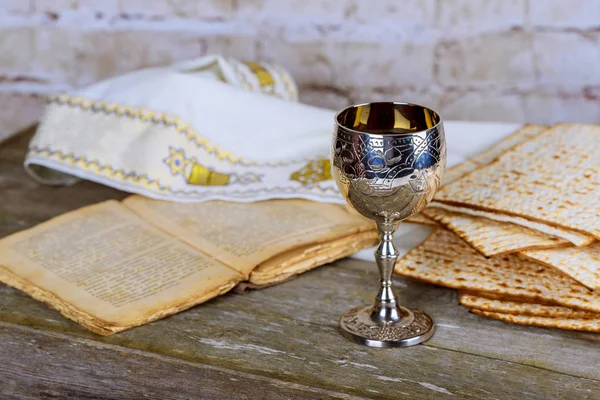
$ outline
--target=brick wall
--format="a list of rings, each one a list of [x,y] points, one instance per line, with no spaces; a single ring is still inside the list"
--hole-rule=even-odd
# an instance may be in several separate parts
[[[266,60],[282,64],[290,70],[300,85],[302,101],[336,109],[350,103],[380,99],[397,99],[424,103],[438,109],[446,119],[534,122],[577,121],[600,122],[600,0],[196,0],[0,0],[0,137],[33,121],[39,116],[43,94],[64,90],[135,69],[217,52],[240,58]]]

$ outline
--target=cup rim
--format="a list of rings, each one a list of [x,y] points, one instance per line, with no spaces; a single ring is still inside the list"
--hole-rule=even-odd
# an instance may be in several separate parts
[[[358,134],[378,136],[406,136],[438,128],[442,124],[443,120],[440,114],[435,110],[430,107],[415,103],[396,101],[376,101],[374,102],[367,102],[350,105],[344,108],[335,114],[334,119],[336,126],[352,134]],[[361,131],[346,127],[339,122],[338,117],[343,113],[353,108],[369,105],[373,105],[374,104],[389,104],[411,106],[419,107],[430,111],[438,115],[439,121],[433,126],[429,128],[419,130],[414,132],[396,133],[374,133],[363,131]]]

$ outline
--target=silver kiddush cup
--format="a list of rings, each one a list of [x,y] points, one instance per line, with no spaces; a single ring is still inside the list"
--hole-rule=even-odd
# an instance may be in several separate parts
[[[434,329],[432,319],[422,311],[400,306],[393,290],[391,277],[399,253],[393,242],[393,236],[399,222],[419,212],[430,202],[439,186],[446,162],[446,145],[442,120],[436,112],[428,108],[414,104],[395,102],[377,102],[351,106],[338,113],[335,118],[336,123],[331,150],[333,176],[342,194],[353,208],[365,217],[375,221],[382,239],[375,253],[375,258],[380,274],[380,288],[373,305],[354,308],[340,317],[339,328],[345,337],[357,343],[373,347],[404,347],[421,343],[431,338]]]

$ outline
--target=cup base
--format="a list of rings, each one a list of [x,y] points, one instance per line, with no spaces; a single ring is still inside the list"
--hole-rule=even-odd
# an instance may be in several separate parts
[[[341,318],[339,322],[339,328],[342,335],[353,342],[370,347],[384,348],[385,347],[407,347],[425,342],[433,335],[434,329],[434,325],[432,319],[426,314],[420,310],[416,309],[410,309],[399,306],[400,314],[405,316],[400,320],[391,322],[377,321],[371,317],[373,306],[365,306],[355,308],[345,313]]]

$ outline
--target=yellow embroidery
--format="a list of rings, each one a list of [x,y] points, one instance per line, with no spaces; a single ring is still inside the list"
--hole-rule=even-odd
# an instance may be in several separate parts
[[[167,191],[172,192],[171,187],[162,184],[156,179],[152,179],[146,174],[139,174],[134,171],[127,171],[123,169],[117,169],[107,164],[102,164],[96,159],[89,160],[85,157],[76,155],[72,153],[64,153],[59,150],[54,150],[47,148],[30,147],[27,154],[34,154],[41,155],[74,165],[77,165],[83,169],[91,170],[98,174],[108,175],[112,177],[118,178],[124,181],[130,180],[149,188],[162,192]]]
[[[170,116],[166,114],[137,108],[99,101],[89,100],[79,97],[74,97],[67,95],[59,95],[47,98],[49,103],[95,113],[102,113],[108,115],[114,115],[125,118],[136,119],[145,122],[157,125],[171,126],[176,128],[177,132],[183,136],[197,147],[204,150],[208,154],[214,156],[221,161],[225,161],[233,165],[250,166],[255,166],[278,167],[290,165],[304,160],[292,160],[277,162],[263,162],[247,161],[240,157],[236,157],[228,151],[225,151],[210,143],[208,139],[202,137],[190,125],[179,118]]]
[[[265,94],[279,98],[284,98],[284,96],[275,90],[276,86],[275,78],[271,72],[263,65],[258,63],[246,61],[240,62],[231,60],[230,62],[239,84],[247,91],[256,92],[258,91]],[[248,81],[247,76],[248,72],[255,76],[258,82],[258,87],[256,87]],[[283,82],[283,83],[287,90],[286,82]]]
[[[251,71],[257,78],[261,87],[272,86],[275,84],[274,78],[268,70],[264,66],[260,64],[255,62],[243,61],[243,65],[244,64],[249,67]]]
[[[180,175],[184,177],[187,183],[192,185],[211,186],[223,186],[231,184],[245,184],[259,182],[262,176],[249,172],[241,175],[234,173],[229,174],[217,172],[212,169],[201,164],[193,157],[187,158],[184,150],[170,147],[168,156],[162,162],[168,166],[172,175],[176,176]]]
[[[230,175],[216,172],[202,165],[198,164],[194,164],[191,170],[191,172],[188,178],[188,183],[193,185],[214,186],[221,186],[228,185],[230,180]]]
[[[283,69],[276,68],[277,73],[278,72],[280,80],[281,80],[285,88],[289,95],[289,99],[292,101],[297,102],[298,100],[298,93],[293,82],[291,78],[286,71],[282,70]]]
[[[158,125],[172,126],[176,127],[178,133],[186,137],[186,139],[205,151],[210,155],[216,156],[218,160],[223,160],[232,164],[245,165],[258,165],[258,163],[245,161],[240,157],[234,157],[230,152],[222,150],[216,146],[211,144],[207,139],[202,137],[187,123],[176,117],[172,117],[165,114],[133,107],[98,101],[88,100],[83,98],[66,95],[59,95],[48,98],[48,102],[52,104],[62,105],[90,112],[98,112],[111,115],[133,119],[137,119],[141,121]]]
[[[332,179],[331,170],[331,163],[329,159],[322,159],[318,160],[314,160],[309,162],[301,169],[292,173],[289,180],[294,180],[299,182],[304,185],[312,185],[319,182],[330,180]]]
[[[230,189],[221,191],[212,190],[204,192],[191,191],[185,190],[175,190],[170,186],[162,184],[158,179],[153,179],[146,174],[140,174],[135,171],[127,171],[123,169],[117,169],[107,164],[102,164],[96,159],[90,160],[83,156],[78,156],[72,153],[65,153],[59,150],[54,150],[47,147],[41,148],[33,146],[28,149],[28,155],[35,155],[53,159],[70,164],[84,170],[89,170],[99,174],[109,174],[114,177],[119,179],[123,182],[131,181],[138,185],[155,190],[160,193],[167,192],[177,196],[193,196],[194,199],[200,200],[205,197],[214,196],[223,196],[245,198],[249,196],[265,194],[288,195],[293,194],[312,193],[317,192],[321,195],[337,199],[340,195],[334,187],[321,187],[316,185],[306,189],[295,187],[286,187],[278,186],[266,188],[235,190]],[[229,184],[235,180],[239,180],[247,183],[260,181],[260,176],[251,174],[242,177],[238,177],[233,174],[229,176]]]
[[[169,150],[170,155],[162,161],[170,167],[170,171],[172,175],[182,175],[185,173],[185,169],[189,162],[185,157],[185,154],[183,150],[178,150],[171,147]]]

